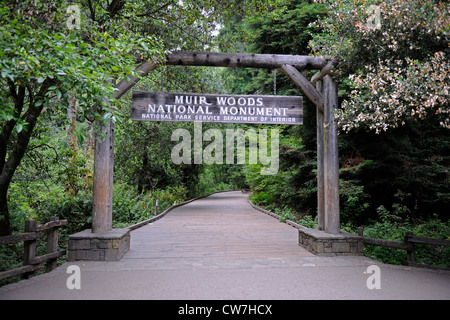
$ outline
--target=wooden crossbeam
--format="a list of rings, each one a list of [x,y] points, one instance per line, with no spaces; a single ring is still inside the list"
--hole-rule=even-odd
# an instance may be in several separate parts
[[[134,76],[129,75],[123,79],[115,86],[116,90],[115,96],[117,99],[121,97],[133,87],[140,79],[139,77],[144,77],[151,71],[161,64],[172,65],[195,66],[226,67],[259,68],[266,68],[270,69],[281,68],[285,65],[291,66],[295,69],[323,69],[330,65],[334,65],[336,60],[331,60],[324,57],[297,55],[263,54],[229,53],[203,52],[180,52],[167,53],[165,61],[157,59],[144,62],[135,69],[135,73],[140,76]]]
[[[321,69],[326,66],[330,60],[323,57],[299,55],[262,54],[230,53],[202,52],[174,52],[166,55],[166,65],[172,65],[195,66],[226,67],[259,68],[264,68],[273,69],[282,67],[284,65],[290,65],[299,69]]]

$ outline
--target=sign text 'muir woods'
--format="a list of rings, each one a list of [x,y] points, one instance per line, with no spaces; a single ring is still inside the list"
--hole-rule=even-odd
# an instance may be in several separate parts
[[[302,96],[296,96],[246,95],[219,95],[207,94],[173,93],[138,91],[133,91],[132,114],[132,119],[140,121],[168,121],[191,122],[197,121],[206,122],[234,123],[289,124],[301,125],[303,121],[302,110]]]

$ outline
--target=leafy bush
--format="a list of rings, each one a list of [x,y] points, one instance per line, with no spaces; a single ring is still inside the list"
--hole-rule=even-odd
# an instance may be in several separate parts
[[[13,245],[4,245],[0,246],[0,272],[9,270],[23,266],[22,260],[23,262],[23,242],[19,242]],[[0,287],[7,284],[20,280],[20,276],[16,276],[16,277],[0,280]]]
[[[113,221],[114,225],[122,223],[126,224],[132,222],[138,222],[150,217],[154,211],[154,204],[151,198],[145,195],[137,195],[134,189],[124,184],[115,185],[113,192]]]
[[[310,215],[306,215],[300,219],[300,220],[296,222],[308,228],[314,229],[318,229],[318,217],[316,216],[314,217]]]
[[[446,267],[450,269],[450,247],[435,246],[420,244],[416,244],[415,247],[416,261],[421,263]],[[421,222],[414,227],[414,235],[419,236],[440,239],[446,239],[450,240],[450,221],[444,222],[436,218],[430,220]]]
[[[274,197],[271,193],[267,192],[260,192],[256,193],[252,193],[250,197],[251,202],[258,206],[265,206],[263,207],[270,205],[274,203]]]
[[[419,221],[414,224],[408,221],[403,221],[398,215],[391,213],[382,206],[377,209],[382,221],[364,228],[364,237],[381,239],[399,241],[403,241],[407,232],[413,232],[414,235],[419,236],[437,239],[450,239],[450,221],[444,222],[436,218],[426,221]],[[420,244],[414,244],[415,248],[415,256],[416,262],[426,264],[446,267],[450,267],[450,247],[435,246]],[[386,263],[402,265],[406,260],[406,251],[402,250],[366,245],[364,249],[365,255],[376,260]]]
[[[340,195],[340,205],[341,207],[340,212],[341,220],[346,222],[357,225],[364,219],[364,214],[369,206],[367,200],[370,196],[364,192],[364,186],[358,184],[358,181],[351,180],[347,180],[339,179]]]
[[[156,189],[143,194],[138,194],[134,188],[124,184],[115,185],[115,189],[113,195],[113,223],[114,227],[124,227],[148,219],[157,214],[161,213],[168,208],[176,203],[180,203],[186,200],[186,196],[187,192],[186,188],[182,186],[168,187],[164,190],[160,189]],[[158,201],[158,210],[156,213],[156,203]]]
[[[63,228],[61,228],[61,239],[68,235],[72,234],[91,227],[92,219],[93,198],[91,193],[82,191],[79,191],[76,196],[72,198],[63,193],[63,197],[56,194],[46,194],[43,192],[43,197],[35,205],[36,220],[40,223],[45,223],[51,217],[57,216],[61,219],[68,219],[68,224]]]

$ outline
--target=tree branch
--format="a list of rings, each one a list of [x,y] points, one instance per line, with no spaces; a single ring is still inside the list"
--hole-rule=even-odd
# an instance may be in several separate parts
[[[95,20],[95,10],[92,5],[92,1],[90,0],[88,0],[88,5],[90,10],[91,16],[91,18],[94,22]]]
[[[152,15],[156,13],[170,5],[174,5],[175,4],[173,1],[165,4],[164,4],[157,9],[152,11],[148,10],[147,12],[140,14],[135,15],[138,17],[144,17],[148,15]]]

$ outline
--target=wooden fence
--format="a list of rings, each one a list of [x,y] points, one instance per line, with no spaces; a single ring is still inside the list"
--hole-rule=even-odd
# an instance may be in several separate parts
[[[436,239],[416,236],[411,232],[407,232],[405,236],[404,241],[396,241],[379,239],[369,238],[365,238],[363,235],[363,229],[361,226],[358,230],[358,235],[363,237],[363,241],[365,245],[379,246],[396,249],[405,250],[407,254],[407,258],[405,264],[409,266],[418,267],[423,267],[440,270],[450,270],[450,269],[443,267],[423,264],[415,262],[415,244],[424,244],[438,246],[450,246],[450,240]]]
[[[25,228],[24,233],[1,237],[0,238],[0,245],[6,245],[24,241],[24,245],[23,266],[21,267],[6,271],[0,272],[0,280],[5,279],[22,274],[25,279],[32,277],[35,271],[45,267],[47,273],[57,267],[57,258],[58,258],[66,254],[65,250],[58,251],[58,228],[67,224],[67,220],[61,220],[57,217],[52,217],[50,221],[42,225],[37,225],[37,222],[33,220],[29,220],[25,221]],[[47,247],[46,254],[40,256],[36,256],[36,248],[37,240],[44,236],[42,231],[46,231],[47,235]]]

